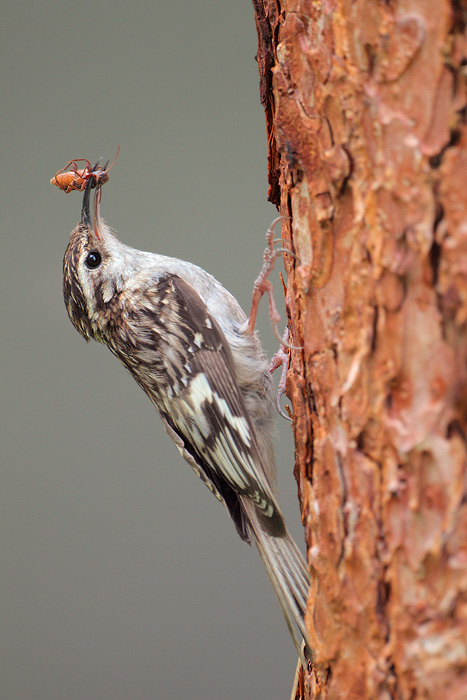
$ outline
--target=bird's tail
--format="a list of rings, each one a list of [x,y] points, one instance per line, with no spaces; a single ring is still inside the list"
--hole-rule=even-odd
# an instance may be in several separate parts
[[[305,615],[310,583],[309,573],[304,560],[294,541],[287,532],[281,536],[273,536],[264,530],[258,518],[250,510],[249,519],[253,537],[267,572],[274,588],[275,593],[285,618],[292,638],[299,654],[303,660],[303,642],[308,649],[310,658],[311,651],[307,636],[305,624]]]

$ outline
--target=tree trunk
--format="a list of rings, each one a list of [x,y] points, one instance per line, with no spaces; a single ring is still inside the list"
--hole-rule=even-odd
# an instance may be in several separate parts
[[[313,664],[301,680],[296,698],[345,699],[467,699],[467,492],[466,443],[467,421],[467,128],[466,124],[467,4],[466,0],[253,0],[259,39],[260,96],[266,112],[269,149],[269,197],[290,220],[282,227],[298,259],[285,255],[289,279],[287,297],[291,342],[304,349],[292,351],[287,393],[293,405],[297,477],[312,580],[306,623],[313,652]]]

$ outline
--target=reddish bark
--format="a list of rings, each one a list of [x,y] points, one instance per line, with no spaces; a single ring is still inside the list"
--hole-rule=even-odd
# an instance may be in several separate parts
[[[268,130],[270,197],[291,220],[289,235],[300,263],[289,260],[288,310],[293,345],[303,345],[303,351],[293,351],[288,387],[295,417],[296,469],[312,579],[307,623],[315,661],[295,697],[372,699],[467,698],[467,194],[467,127],[466,122],[467,2],[443,0],[253,0],[259,38],[258,62]]]

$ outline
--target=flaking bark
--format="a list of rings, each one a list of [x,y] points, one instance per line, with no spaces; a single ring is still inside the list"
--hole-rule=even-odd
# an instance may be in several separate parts
[[[287,390],[293,406],[297,477],[309,562],[314,579],[308,603],[307,628],[315,654],[313,668],[301,678],[296,698],[380,700],[467,699],[467,193],[467,127],[466,122],[467,2],[442,0],[379,1],[375,0],[253,0],[259,40],[258,63],[268,134],[270,198],[290,220],[284,227],[300,263],[289,260],[288,311],[293,344],[304,348],[293,352]]]

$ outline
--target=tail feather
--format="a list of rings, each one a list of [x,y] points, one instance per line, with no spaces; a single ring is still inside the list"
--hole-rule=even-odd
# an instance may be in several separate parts
[[[289,630],[298,652],[303,660],[303,641],[311,654],[305,624],[305,615],[310,584],[310,577],[304,560],[294,541],[286,531],[284,535],[275,537],[264,531],[255,513],[248,507],[252,538],[255,542],[262,560],[272,584],[277,598],[287,623]]]

